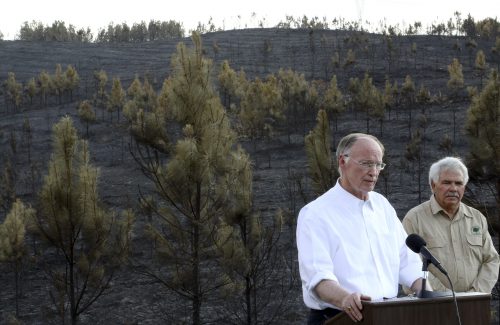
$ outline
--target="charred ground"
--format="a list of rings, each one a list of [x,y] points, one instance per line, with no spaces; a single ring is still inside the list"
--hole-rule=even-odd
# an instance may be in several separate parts
[[[362,79],[365,73],[369,73],[378,89],[383,89],[386,77],[401,84],[409,74],[416,86],[425,85],[436,99],[425,107],[427,122],[423,139],[425,147],[421,158],[423,173],[419,192],[416,164],[405,159],[406,147],[410,140],[407,109],[397,107],[391,112],[386,112],[382,129],[376,121],[370,121],[370,132],[379,137],[385,145],[388,165],[376,188],[386,195],[402,218],[406,211],[431,195],[425,177],[429,164],[447,154],[439,146],[445,134],[453,138],[452,109],[456,109],[457,129],[451,153],[466,157],[469,147],[463,127],[470,102],[465,93],[451,102],[447,82],[449,78],[447,67],[455,57],[462,63],[466,86],[480,86],[481,81],[474,67],[475,53],[482,48],[488,54],[495,41],[489,40],[476,40],[476,47],[471,49],[465,37],[419,36],[388,36],[356,32],[276,29],[247,29],[206,34],[202,36],[206,56],[214,61],[214,74],[224,59],[236,70],[244,69],[248,78],[262,78],[281,69],[290,69],[304,74],[306,79],[328,81],[335,73],[342,91],[346,94],[349,79],[355,77]],[[65,115],[72,116],[82,137],[86,129],[77,116],[76,106],[80,100],[92,97],[95,90],[93,72],[103,69],[111,77],[120,77],[124,87],[128,87],[136,75],[148,78],[157,90],[170,72],[170,59],[180,41],[190,45],[190,38],[162,42],[114,44],[81,44],[77,43],[0,41],[0,80],[7,80],[7,72],[14,72],[18,81],[26,82],[44,70],[52,73],[57,64],[74,66],[81,78],[80,87],[73,101],[65,100],[61,103],[54,97],[45,105],[24,103],[19,110],[14,110],[4,93],[0,94],[0,164],[5,165],[7,156],[11,155],[16,177],[16,194],[26,202],[35,204],[34,188],[39,188],[50,157],[52,125]],[[314,197],[307,176],[307,159],[304,147],[304,137],[315,124],[315,114],[309,114],[304,127],[297,127],[290,137],[279,130],[274,137],[256,142],[256,146],[243,137],[240,141],[249,153],[254,165],[254,205],[264,217],[270,218],[280,207],[295,216],[303,205]],[[133,142],[124,120],[111,122],[107,116],[100,118],[98,111],[98,121],[90,127],[89,141],[93,164],[101,169],[99,191],[105,206],[118,211],[136,207],[139,189],[148,192],[153,187],[141,172],[130,152]],[[84,324],[156,324],[165,322],[169,313],[179,312],[184,306],[176,305],[175,298],[150,279],[127,269],[117,275],[110,290],[81,319]],[[48,282],[44,280],[41,270],[32,265],[25,269],[19,319],[28,324],[58,323],[58,319],[51,319]],[[1,266],[0,322],[4,323],[14,311],[12,275],[5,266]],[[336,139],[352,131],[367,132],[366,122],[362,113],[349,110],[339,118]],[[302,324],[306,312],[301,299],[300,282],[289,298],[288,322]],[[134,238],[134,257],[147,258],[149,246],[143,235],[144,216],[138,215]],[[469,194],[494,209],[492,195],[471,184]],[[33,135],[30,153],[23,141],[23,122],[30,120]],[[37,182],[32,183],[28,155],[33,157]],[[356,55],[355,64],[343,65],[350,48]],[[332,54],[339,52],[341,64],[337,69],[331,64]],[[498,289],[491,309],[498,321]],[[498,67],[491,53],[486,55],[491,68]],[[412,125],[417,126],[420,109],[415,108]],[[5,216],[7,211],[0,211],[0,222]],[[494,233],[494,241],[498,246],[498,234]],[[303,188],[297,189],[297,181],[301,182]]]

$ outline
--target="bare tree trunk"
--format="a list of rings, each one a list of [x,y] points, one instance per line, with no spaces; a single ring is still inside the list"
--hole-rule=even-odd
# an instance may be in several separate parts
[[[202,323],[200,322],[201,304],[200,279],[199,261],[200,239],[200,228],[199,221],[201,214],[201,186],[199,183],[197,186],[196,209],[196,214],[195,218],[197,219],[193,224],[193,248],[192,252],[193,264],[193,299],[192,303],[193,309],[192,320],[194,325],[198,325]]]

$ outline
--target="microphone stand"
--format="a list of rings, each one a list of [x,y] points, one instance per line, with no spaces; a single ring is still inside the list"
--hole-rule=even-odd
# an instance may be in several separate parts
[[[426,284],[428,277],[428,266],[430,263],[430,259],[425,258],[423,261],[422,267],[423,275],[422,286],[421,290],[417,293],[417,297],[420,298],[427,298],[444,297],[449,296],[451,295],[447,292],[443,291],[430,291],[426,290]]]
[[[448,292],[442,291],[444,292],[436,291],[430,291],[426,290],[426,283],[428,276],[428,266],[430,263],[430,259],[425,258],[423,261],[422,271],[424,272],[421,291],[417,293],[417,298],[431,298],[451,296]],[[447,273],[446,276],[450,285],[456,312],[457,320],[458,325],[461,325],[461,319],[459,311],[456,297],[452,282]]]
[[[429,259],[423,259],[422,269],[423,273],[423,277],[421,290],[417,293],[417,297],[422,298],[431,298],[430,293],[430,291],[426,290],[426,284],[428,277],[428,269]]]

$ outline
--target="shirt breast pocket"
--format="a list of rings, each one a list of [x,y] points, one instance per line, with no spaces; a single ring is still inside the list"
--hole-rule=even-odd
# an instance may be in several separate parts
[[[468,235],[466,236],[468,244],[472,246],[482,246],[482,238],[481,236],[473,235]]]
[[[467,247],[469,248],[470,254],[474,256],[476,259],[481,260],[482,258],[482,245],[483,245],[482,241],[482,237],[477,235],[466,235]]]
[[[426,245],[428,249],[437,259],[441,261],[441,263],[445,262],[446,258],[449,254],[447,244],[444,238],[438,237],[428,237],[427,240],[427,245]]]

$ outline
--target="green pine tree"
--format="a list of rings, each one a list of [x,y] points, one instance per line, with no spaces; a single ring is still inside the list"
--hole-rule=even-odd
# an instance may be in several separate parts
[[[140,268],[191,304],[191,323],[198,324],[205,322],[202,307],[217,291],[232,282],[223,273],[217,258],[220,254],[215,236],[218,232],[222,219],[228,212],[240,184],[235,181],[241,168],[248,168],[249,162],[240,162],[248,159],[241,149],[235,148],[236,133],[230,128],[229,119],[212,84],[212,63],[203,57],[200,35],[193,33],[192,37],[194,48],[188,48],[182,42],[178,45],[176,54],[172,58],[172,75],[163,90],[164,106],[168,108],[169,114],[183,129],[183,135],[168,152],[169,156],[166,162],[148,140],[143,142],[147,149],[138,152],[137,160],[146,174],[154,182],[156,204],[151,203],[153,222],[148,225],[147,232],[156,242],[154,264],[158,267],[159,273],[152,268]],[[165,129],[165,119],[157,117],[155,124]],[[153,201],[144,199],[142,205]]]
[[[94,76],[95,88],[96,92],[94,95],[94,106],[102,109],[102,118],[104,121],[104,110],[106,107],[109,95],[107,94],[106,89],[108,78],[107,73],[102,69],[99,71],[95,71]]]
[[[317,125],[305,138],[306,153],[307,153],[309,173],[313,183],[313,188],[316,195],[321,195],[331,188],[335,183],[339,175],[336,165],[336,162],[332,154],[330,141],[331,137],[328,119],[325,110],[319,110],[317,118]]]
[[[309,88],[308,82],[306,80],[304,75],[290,69],[285,70],[280,69],[277,76],[282,100],[283,110],[286,114],[285,120],[288,138],[288,142],[291,143],[291,134],[298,129],[300,123],[304,126],[306,122],[305,115],[306,107],[306,98]]]
[[[226,109],[230,109],[232,104],[234,100],[237,96],[238,89],[240,86],[239,84],[238,73],[231,68],[228,61],[224,60],[221,66],[220,73],[219,71],[218,79],[220,86],[220,90],[224,105]]]
[[[52,78],[53,82],[53,89],[58,98],[58,103],[61,104],[62,102],[62,97],[67,84],[66,77],[62,70],[61,64],[57,64],[56,67],[54,75]]]
[[[422,190],[421,189],[422,163],[423,154],[422,145],[422,137],[421,130],[419,127],[414,133],[410,139],[406,146],[406,150],[404,155],[406,159],[414,164],[415,162],[417,163],[416,167],[412,168],[412,172],[413,176],[416,169],[417,173],[418,195],[419,204],[422,202],[421,194]]]
[[[38,75],[37,80],[39,87],[40,101],[41,105],[46,106],[48,101],[48,96],[52,87],[52,77],[44,70]]]
[[[8,76],[8,77],[5,83],[5,86],[7,98],[9,98],[14,107],[14,111],[15,110],[19,109],[22,103],[22,94],[23,96],[22,90],[23,88],[21,83],[17,82],[15,77],[15,73],[9,71]]]
[[[464,86],[464,78],[462,70],[462,66],[458,60],[458,59],[454,58],[451,64],[449,66],[448,64],[449,79],[447,83],[448,88],[451,92],[450,96],[452,100],[452,102],[457,100],[459,96],[460,92]],[[452,104],[453,124],[453,142],[456,142],[456,121],[457,105]]]
[[[413,108],[415,101],[415,85],[410,75],[406,75],[404,83],[401,86],[401,95],[405,103],[405,105],[408,110],[408,133],[409,137],[411,137],[412,131],[412,114]]]
[[[118,122],[120,119],[120,111],[123,107],[125,103],[126,92],[125,91],[122,87],[121,83],[120,78],[113,78],[112,87],[111,92],[109,96],[107,105],[107,109],[111,114],[111,122],[112,120],[112,113],[117,110]]]
[[[271,75],[267,80],[263,81],[258,78],[249,83],[243,96],[240,103],[239,117],[241,125],[241,129],[242,133],[251,139],[254,147],[254,151],[256,151],[256,139],[270,135],[274,123],[277,119],[281,119],[283,115],[283,102],[281,96],[281,91],[278,85],[278,80]]]
[[[53,151],[39,198],[39,211],[31,222],[32,230],[45,243],[38,257],[53,285],[50,295],[57,311],[63,320],[69,318],[72,324],[77,324],[80,315],[88,309],[107,290],[116,271],[125,264],[129,248],[130,233],[133,221],[133,214],[127,210],[121,218],[103,208],[97,191],[98,169],[91,165],[87,142],[79,139],[70,117],[63,117],[53,128]],[[49,254],[55,250],[57,255]]]
[[[96,120],[96,114],[89,100],[83,100],[78,106],[78,115],[81,120],[85,123],[86,130],[86,134],[87,140],[89,137],[89,125],[90,123],[94,123]]]
[[[16,196],[16,181],[17,177],[16,172],[12,167],[12,158],[8,156],[3,167],[2,171],[0,175],[0,207],[3,212],[7,213],[11,209],[11,205],[15,202]]]
[[[19,317],[19,299],[21,295],[21,276],[23,268],[23,261],[26,255],[25,241],[26,225],[30,218],[34,215],[35,211],[31,208],[25,205],[18,199],[17,199],[12,206],[4,221],[0,226],[0,262],[9,264],[14,272],[15,295],[16,317]]]
[[[27,92],[29,99],[30,97],[30,106],[33,102],[33,99],[39,91],[39,89],[37,85],[34,77],[30,78],[25,88],[26,94]]]
[[[335,120],[334,125],[335,123],[335,133],[338,128],[338,117],[346,110],[344,97],[337,84],[337,78],[335,74],[331,79],[323,97],[323,101],[321,105],[323,109],[325,109],[328,114]]]
[[[478,95],[474,96],[467,113],[466,127],[466,131],[470,144],[468,163],[471,179],[485,183],[492,184],[496,192],[494,195],[496,199],[497,209],[497,215],[490,220],[496,232],[500,233],[500,216],[498,213],[500,206],[500,79],[497,71],[493,71],[483,89]]]
[[[76,70],[72,65],[68,65],[66,70],[65,73],[65,90],[69,91],[70,96],[70,100],[73,101],[73,97],[74,91],[76,91],[78,88],[80,82],[80,78],[77,71]]]
[[[474,67],[476,71],[476,72],[480,77],[480,88],[484,87],[483,86],[483,80],[485,75],[487,71],[488,64],[487,64],[485,55],[483,51],[479,50],[476,55],[476,58]]]

